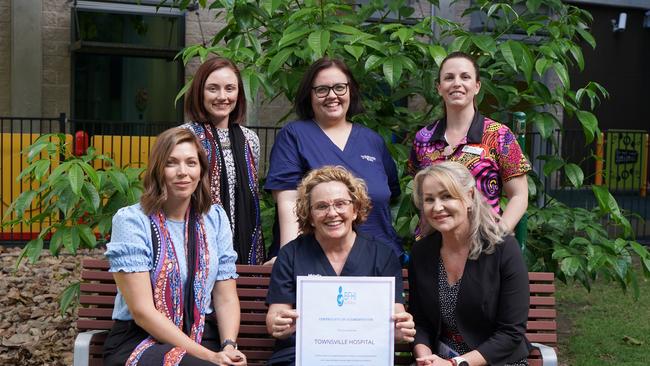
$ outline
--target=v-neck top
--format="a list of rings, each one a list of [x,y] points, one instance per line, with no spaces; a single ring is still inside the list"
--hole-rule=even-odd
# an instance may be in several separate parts
[[[300,236],[281,248],[273,267],[266,302],[270,304],[290,304],[295,306],[296,300],[297,276],[337,276],[314,234]],[[362,234],[358,234],[341,272],[341,276],[376,276],[395,277],[395,303],[403,303],[403,287],[400,264],[396,256],[387,244],[373,242]],[[295,334],[284,340],[277,340],[275,351],[269,362],[280,362],[293,361],[295,357]]]
[[[366,222],[358,227],[358,231],[390,244],[398,257],[402,252],[401,242],[393,228],[390,209],[390,200],[399,196],[401,192],[395,164],[382,138],[374,131],[358,124],[353,124],[345,146],[342,151],[327,135],[315,121],[311,120],[288,122],[277,135],[271,152],[269,170],[264,188],[268,190],[295,190],[302,179],[309,171],[328,165],[340,165],[365,181],[368,187],[368,193],[373,205]]]

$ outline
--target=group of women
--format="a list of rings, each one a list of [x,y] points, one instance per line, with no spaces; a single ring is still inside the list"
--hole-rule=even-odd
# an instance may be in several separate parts
[[[515,239],[509,234],[527,207],[526,173],[531,168],[509,128],[479,114],[473,101],[480,89],[479,68],[469,54],[451,53],[441,64],[437,89],[445,105],[445,117],[416,133],[408,166],[414,176],[414,200],[421,217],[409,264],[409,310],[405,310],[401,275],[403,247],[391,223],[390,202],[401,194],[395,165],[382,138],[373,131],[350,121],[355,114],[363,113],[360,90],[349,68],[340,59],[320,58],[305,73],[296,96],[295,111],[300,119],[283,126],[272,148],[269,171],[264,188],[273,194],[277,207],[274,243],[266,254],[261,230],[258,179],[260,144],[256,134],[244,126],[247,105],[238,68],[226,58],[212,58],[200,66],[187,93],[185,111],[191,122],[164,132],[156,139],[144,180],[145,192],[138,204],[120,209],[113,219],[113,231],[106,253],[118,288],[113,315],[115,323],[105,343],[105,365],[246,365],[246,356],[237,349],[240,313],[236,287],[236,263],[273,265],[268,295],[267,330],[278,341],[269,365],[293,365],[295,361],[296,281],[299,275],[395,277],[394,335],[397,342],[413,342],[417,365],[525,365],[529,347],[525,334],[528,306],[527,270]],[[502,213],[498,204],[502,189],[509,200]]]

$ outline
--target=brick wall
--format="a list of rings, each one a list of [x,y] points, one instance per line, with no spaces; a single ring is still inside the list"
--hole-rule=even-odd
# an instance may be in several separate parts
[[[66,0],[47,0],[43,2],[42,25],[43,59],[42,104],[42,116],[58,116],[59,113],[63,112],[69,115],[70,111],[71,83],[70,69],[71,15],[70,2]]]
[[[11,113],[11,0],[0,0],[0,115],[7,116]]]

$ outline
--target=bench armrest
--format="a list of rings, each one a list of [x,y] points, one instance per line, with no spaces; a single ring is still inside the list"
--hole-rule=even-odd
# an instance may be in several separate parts
[[[88,366],[89,362],[90,344],[92,339],[95,335],[107,332],[106,330],[93,330],[84,332],[78,334],[75,340],[74,347],[73,366]]]
[[[537,343],[530,343],[533,347],[538,349],[541,354],[542,358],[542,366],[557,366],[558,364],[557,355],[555,349],[549,346],[543,344]]]

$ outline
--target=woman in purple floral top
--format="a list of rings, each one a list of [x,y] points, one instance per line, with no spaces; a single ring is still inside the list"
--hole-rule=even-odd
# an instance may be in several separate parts
[[[423,128],[416,133],[408,164],[409,172],[414,175],[423,168],[446,160],[457,161],[466,166],[475,178],[479,189],[507,227],[512,230],[526,211],[528,199],[528,190],[526,174],[531,168],[518,143],[515,136],[508,127],[483,116],[476,110],[474,99],[481,86],[478,65],[472,57],[462,52],[455,52],[448,55],[441,64],[437,89],[445,104],[445,117]],[[509,201],[502,213],[498,203],[503,191]]]

